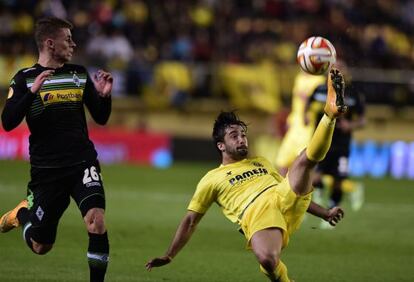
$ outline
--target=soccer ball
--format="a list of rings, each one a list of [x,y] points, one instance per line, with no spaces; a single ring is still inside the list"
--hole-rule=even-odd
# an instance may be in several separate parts
[[[298,50],[297,55],[297,60],[301,68],[306,72],[313,75],[319,75],[325,73],[336,61],[336,51],[334,47],[330,41],[322,37],[314,36],[309,38],[302,42]]]

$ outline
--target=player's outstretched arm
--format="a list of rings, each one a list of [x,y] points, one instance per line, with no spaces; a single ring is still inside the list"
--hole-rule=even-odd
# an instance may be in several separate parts
[[[147,262],[146,268],[149,272],[154,267],[159,267],[170,263],[172,260],[178,253],[186,244],[189,240],[194,232],[197,225],[200,221],[204,214],[197,213],[189,210],[182,220],[178,227],[173,240],[165,255],[160,257],[154,258]]]
[[[332,226],[336,226],[336,225],[344,216],[344,211],[339,207],[334,207],[330,209],[328,209],[324,208],[317,204],[313,202],[311,202],[308,208],[307,212],[308,212],[313,215],[323,219],[328,222]]]

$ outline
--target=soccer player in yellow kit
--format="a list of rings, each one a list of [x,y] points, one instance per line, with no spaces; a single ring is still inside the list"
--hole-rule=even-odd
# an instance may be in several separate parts
[[[312,186],[312,173],[317,163],[323,159],[329,149],[334,128],[336,118],[346,111],[346,107],[343,103],[345,86],[342,74],[337,69],[331,69],[328,79],[328,97],[325,108],[325,114],[322,118],[307,148],[296,159],[290,168],[286,178],[281,177],[266,159],[260,157],[256,158],[247,158],[248,150],[248,143],[246,135],[247,125],[232,112],[222,112],[216,119],[213,130],[213,137],[217,147],[222,156],[222,163],[219,167],[208,172],[200,181],[189,205],[187,214],[183,218],[165,255],[151,260],[145,265],[148,270],[170,263],[173,259],[189,240],[201,219],[213,202],[217,203],[222,209],[225,216],[239,225],[247,240],[248,247],[252,249],[260,265],[261,271],[272,281],[278,281],[285,282],[289,281],[286,267],[280,259],[281,251],[288,243],[289,237],[300,225],[306,211],[324,219],[334,225],[343,218],[343,212],[338,206],[327,210],[311,202]]]
[[[311,75],[302,71],[296,76],[292,92],[292,100],[291,111],[287,119],[288,129],[282,141],[275,162],[276,166],[278,169],[279,173],[285,176],[289,168],[300,153],[307,145],[311,138],[316,125],[306,122],[306,106],[309,99],[319,85],[326,82],[326,77],[323,75]]]

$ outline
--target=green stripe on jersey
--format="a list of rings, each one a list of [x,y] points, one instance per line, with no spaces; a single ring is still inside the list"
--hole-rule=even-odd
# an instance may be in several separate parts
[[[42,86],[41,91],[50,90],[58,90],[69,89],[73,89],[74,87],[74,83],[72,82],[68,83],[60,83],[44,85]],[[86,83],[80,83],[79,87],[83,89],[85,88]]]
[[[66,73],[68,74],[63,74],[51,76],[53,80],[58,79],[73,79],[73,75],[75,74]],[[76,76],[80,79],[87,79],[87,75],[85,74],[80,74],[76,73]],[[36,77],[32,77],[34,78],[27,78],[27,83],[33,83]]]

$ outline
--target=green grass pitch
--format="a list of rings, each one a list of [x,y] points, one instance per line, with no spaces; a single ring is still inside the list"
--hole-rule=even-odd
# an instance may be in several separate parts
[[[244,249],[245,239],[236,231],[236,227],[223,217],[217,206],[213,206],[201,222],[191,241],[170,265],[148,272],[143,267],[149,258],[164,254],[183,214],[199,178],[215,164],[180,163],[167,170],[157,170],[147,167],[121,165],[103,166],[103,173],[107,197],[107,222],[111,247],[110,262],[106,281],[165,281],[180,282],[207,281],[211,282],[252,281],[267,281],[260,272],[252,253]],[[364,179],[367,202],[359,212],[353,212],[345,201],[346,217],[335,230],[321,230],[317,228],[319,221],[308,216],[301,228],[291,239],[289,246],[283,252],[282,259],[287,265],[291,278],[300,281],[414,281],[414,185],[411,181],[384,179],[380,180]],[[6,234],[0,234],[0,281],[88,281],[88,270],[86,256],[88,237],[79,212],[73,201],[61,220],[54,249],[45,256],[33,255],[22,241],[21,230],[14,230]],[[29,176],[29,166],[23,162],[0,161],[0,213],[4,212],[15,206],[25,194],[25,189]]]

